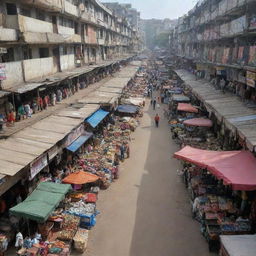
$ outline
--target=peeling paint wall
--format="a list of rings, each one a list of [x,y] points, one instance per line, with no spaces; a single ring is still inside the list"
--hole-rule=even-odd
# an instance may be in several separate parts
[[[74,54],[69,54],[67,55],[62,55],[60,58],[60,62],[62,72],[64,70],[72,69],[75,68],[75,58]]]
[[[7,79],[2,81],[2,85],[3,89],[7,89],[14,86],[24,82],[23,79],[22,65],[22,61],[17,61],[15,62],[11,62],[5,63],[6,71],[6,75]]]

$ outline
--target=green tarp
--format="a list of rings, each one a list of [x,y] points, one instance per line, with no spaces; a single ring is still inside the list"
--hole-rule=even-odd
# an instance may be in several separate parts
[[[71,186],[67,184],[58,184],[50,182],[41,182],[38,186],[23,202],[14,207],[10,209],[10,213],[14,215],[22,217],[39,222],[45,222],[53,211],[64,198],[66,193],[70,190]]]

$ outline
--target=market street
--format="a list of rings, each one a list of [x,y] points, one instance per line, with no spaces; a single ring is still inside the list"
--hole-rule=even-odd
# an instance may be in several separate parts
[[[156,111],[153,111],[151,106],[147,104],[144,110],[144,115],[141,120],[141,124],[132,135],[131,152],[131,158],[125,161],[121,168],[120,178],[107,191],[101,191],[99,197],[97,204],[98,209],[101,213],[97,218],[97,225],[90,231],[89,240],[89,244],[86,255],[95,256],[165,256],[169,255],[176,256],[205,256],[210,255],[208,251],[208,245],[200,233],[197,222],[191,218],[191,211],[189,202],[187,192],[176,170],[180,168],[179,162],[170,156],[179,148],[170,140],[170,134],[166,119],[163,116],[163,108],[156,110],[160,115],[160,128],[154,128],[153,119]]]

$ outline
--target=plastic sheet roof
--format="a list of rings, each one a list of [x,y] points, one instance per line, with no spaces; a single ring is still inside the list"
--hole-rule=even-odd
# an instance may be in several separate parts
[[[178,109],[178,111],[189,112],[194,113],[198,113],[198,109],[190,104],[186,103],[178,103],[177,111]]]
[[[94,128],[110,113],[101,109],[100,109],[97,111],[84,121],[86,121],[88,123]]]
[[[187,146],[182,149],[174,154],[175,158],[189,162],[198,166],[206,169],[219,179],[223,180],[224,184],[232,186],[232,190],[238,190],[251,191],[256,190],[256,159],[253,154],[248,151],[213,151],[203,150]]]
[[[200,118],[193,118],[191,119],[186,120],[182,123],[185,125],[190,126],[205,127],[212,127],[213,124],[211,120],[210,119]]]
[[[80,185],[97,181],[100,178],[96,175],[92,174],[88,172],[83,171],[80,171],[73,173],[69,175],[65,178],[63,179],[63,183],[73,184]]]
[[[72,143],[67,147],[68,150],[72,152],[76,152],[83,144],[93,136],[93,133],[90,133],[88,132],[82,135],[78,138]]]
[[[48,182],[42,182],[23,202],[10,209],[10,213],[17,216],[22,217],[39,222],[45,222],[53,211],[64,198],[66,193],[71,189],[71,186],[67,184],[59,184]]]

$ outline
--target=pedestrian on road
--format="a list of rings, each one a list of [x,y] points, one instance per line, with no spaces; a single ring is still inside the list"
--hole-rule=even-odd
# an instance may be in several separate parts
[[[124,156],[126,148],[124,142],[120,147],[120,160],[123,161],[125,157],[125,154]]]
[[[154,120],[155,120],[155,124],[158,129],[159,125],[160,118],[158,114],[156,114]]]
[[[153,110],[155,110],[156,104],[156,99],[154,97],[153,104]]]

